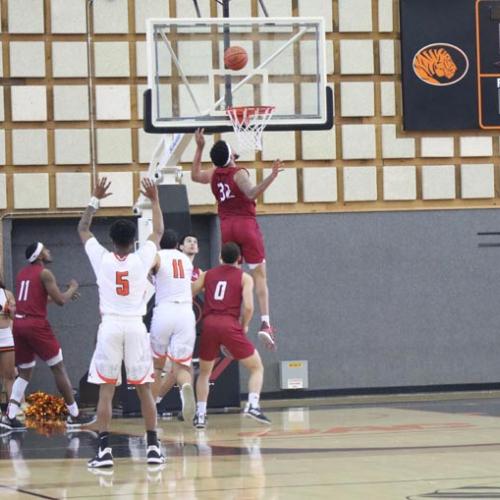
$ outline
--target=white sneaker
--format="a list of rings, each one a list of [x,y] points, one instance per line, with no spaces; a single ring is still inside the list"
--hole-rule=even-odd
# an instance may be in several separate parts
[[[196,406],[194,391],[192,385],[187,383],[182,386],[181,390],[182,408],[182,415],[184,419],[184,422],[191,422],[195,414]]]
[[[93,459],[89,460],[87,464],[89,469],[100,468],[106,468],[113,467],[113,462],[112,449],[109,447],[103,449],[99,448],[96,455]]]
[[[148,465],[155,464],[163,464],[167,461],[165,457],[162,453],[160,447],[155,445],[151,445],[147,447],[147,463]]]

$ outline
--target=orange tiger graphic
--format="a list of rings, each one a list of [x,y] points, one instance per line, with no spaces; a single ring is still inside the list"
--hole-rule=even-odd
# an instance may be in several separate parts
[[[413,64],[414,70],[419,77],[426,82],[436,84],[442,83],[435,77],[451,80],[454,76],[458,68],[457,67],[449,53],[444,48],[434,49],[431,48],[420,52],[415,57]]]

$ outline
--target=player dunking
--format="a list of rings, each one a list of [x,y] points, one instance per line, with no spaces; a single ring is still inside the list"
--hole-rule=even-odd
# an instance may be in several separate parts
[[[271,424],[260,408],[259,400],[263,382],[264,369],[259,353],[247,337],[248,327],[253,314],[253,281],[251,276],[241,270],[240,261],[241,253],[238,245],[233,242],[227,242],[222,246],[221,257],[223,264],[207,271],[193,285],[193,293],[198,293],[204,288],[205,296],[203,315],[203,324],[199,350],[200,370],[196,385],[197,409],[193,423],[196,428],[203,429],[206,425],[206,412],[209,389],[209,378],[221,347],[225,347],[235,359],[239,360],[250,372],[248,384],[249,398],[244,414],[264,424]]]
[[[96,417],[81,414],[73,395],[73,390],[64,365],[61,347],[53,333],[47,318],[47,308],[48,296],[56,304],[62,306],[68,302],[77,298],[78,283],[72,279],[65,293],[60,291],[54,275],[45,265],[52,262],[51,252],[40,241],[28,246],[25,253],[28,264],[19,271],[16,278],[16,311],[13,323],[13,331],[16,363],[19,374],[14,383],[6,415],[2,418],[1,426],[13,429],[21,429],[25,426],[15,418],[17,414],[27,386],[31,378],[37,354],[49,366],[54,376],[57,387],[63,396],[68,410],[67,427],[75,427],[92,423]]]
[[[124,360],[128,383],[136,386],[147,433],[147,464],[163,464],[165,459],[161,452],[156,431],[156,409],[151,390],[153,379],[153,364],[149,339],[142,317],[146,312],[146,296],[149,272],[154,264],[159,243],[163,233],[163,219],[156,186],[148,178],[142,181],[143,194],[151,200],[153,232],[139,250],[134,253],[135,225],[130,221],[121,219],[114,222],[110,229],[110,235],[114,248],[114,252],[107,251],[90,232],[92,218],[99,206],[99,200],[111,195],[106,178],[102,178],[94,189],[94,193],[78,225],[78,231],[97,279],[101,320],[98,332],[97,343],[90,366],[88,381],[100,385],[97,410],[99,433],[99,447],[95,458],[88,462],[89,468],[112,467],[113,463],[112,451],[109,445],[109,431],[112,415],[112,401],[116,385],[121,384],[121,367]]]
[[[275,332],[270,323],[269,308],[269,296],[267,280],[264,241],[256,217],[256,206],[255,199],[266,190],[278,175],[283,165],[279,159],[274,161],[271,174],[256,186],[252,185],[247,169],[236,167],[235,160],[239,157],[232,152],[229,144],[222,140],[215,143],[210,152],[211,159],[214,166],[207,170],[201,171],[201,159],[205,142],[202,129],[198,129],[195,134],[197,148],[195,154],[192,167],[191,175],[192,181],[211,185],[212,191],[217,200],[221,229],[222,244],[232,240],[239,245],[244,259],[249,266],[252,275],[255,281],[255,288],[261,314],[261,324],[258,335],[269,349],[276,349]]]
[[[151,324],[151,343],[154,359],[155,373],[155,381],[153,385],[153,394],[156,398],[160,392],[161,380],[161,375],[167,356],[172,362],[173,373],[180,390],[182,405],[182,415],[185,421],[191,421],[194,415],[195,403],[191,369],[192,357],[196,335],[196,324],[193,310],[191,285],[193,269],[192,261],[183,253],[177,249],[178,243],[178,237],[175,231],[168,229],[162,239],[161,244],[162,249],[158,253],[156,262],[152,272],[155,277],[155,304]]]

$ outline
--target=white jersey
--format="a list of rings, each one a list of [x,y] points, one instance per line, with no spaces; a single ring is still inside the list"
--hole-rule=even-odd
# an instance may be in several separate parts
[[[142,316],[146,314],[146,297],[148,282],[148,274],[154,263],[157,251],[156,245],[150,239],[142,245],[139,250],[124,257],[119,256],[107,250],[93,237],[88,240],[85,245],[85,250],[89,258],[97,279],[99,291],[100,314],[110,314],[124,316]]]
[[[165,249],[158,252],[160,259],[160,265],[155,278],[156,299],[155,300],[156,305],[167,302],[192,303],[191,281],[193,270],[193,265],[190,259],[183,253],[176,249]]]

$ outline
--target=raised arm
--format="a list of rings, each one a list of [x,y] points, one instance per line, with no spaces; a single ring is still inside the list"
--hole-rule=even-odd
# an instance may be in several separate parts
[[[234,177],[235,181],[242,192],[250,199],[255,199],[267,189],[283,169],[283,163],[278,159],[273,162],[272,171],[266,178],[257,185],[253,186],[248,173],[246,170],[239,170]]]
[[[79,296],[77,292],[79,286],[76,280],[72,279],[66,291],[61,293],[54,275],[49,269],[45,268],[40,275],[43,284],[49,296],[53,302],[60,306],[62,306],[71,300],[76,300]]]
[[[94,189],[92,197],[81,218],[78,225],[78,232],[83,245],[86,241],[94,236],[90,231],[90,226],[94,215],[99,207],[100,200],[111,195],[113,193],[108,192],[111,182],[108,182],[106,177],[102,177],[98,182]]]
[[[211,168],[202,172],[201,165],[201,160],[203,151],[205,144],[205,140],[203,135],[204,129],[197,129],[195,133],[196,150],[193,161],[191,172],[191,177],[192,181],[204,184],[210,183],[212,178],[215,167],[211,167]]]
[[[163,214],[160,206],[157,186],[156,186],[152,180],[148,178],[144,178],[141,183],[142,187],[141,193],[151,201],[152,207],[152,219],[153,231],[147,239],[154,242],[158,249],[164,232]]]
[[[248,328],[253,315],[254,310],[253,289],[253,279],[248,273],[243,273],[242,280],[242,298],[243,300],[242,307],[241,324],[245,334],[248,332]]]

